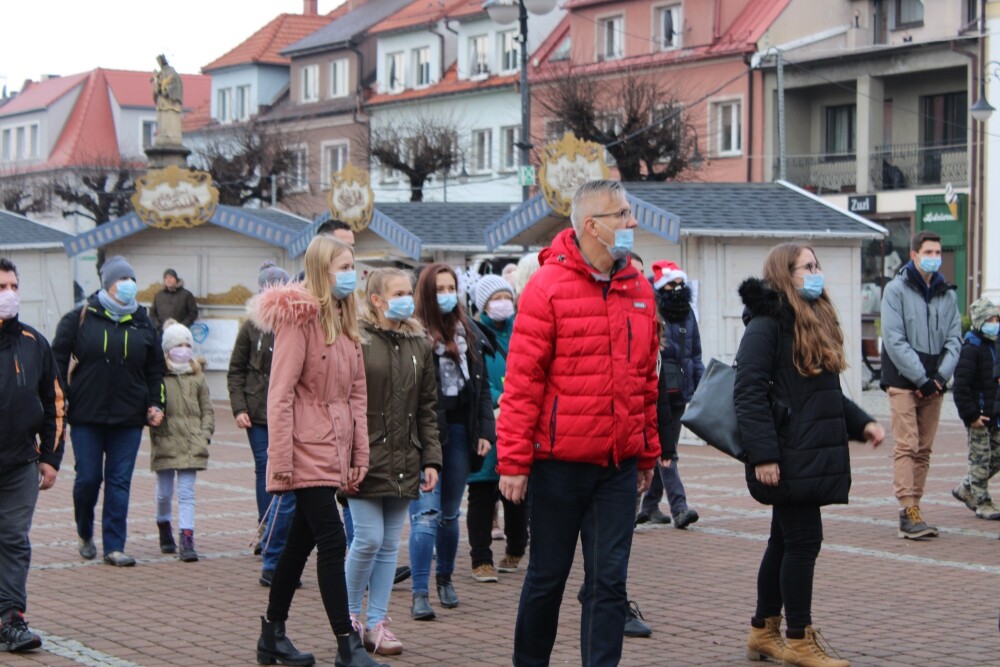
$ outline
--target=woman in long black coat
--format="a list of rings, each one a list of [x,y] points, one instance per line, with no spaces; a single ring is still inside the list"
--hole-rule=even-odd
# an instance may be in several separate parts
[[[812,248],[788,242],[772,249],[765,261],[763,279],[749,278],[740,286],[746,329],[737,354],[734,399],[742,444],[748,456],[746,476],[751,495],[761,503],[772,505],[771,533],[757,578],[757,603],[748,644],[748,659],[758,660],[767,655],[791,665],[848,667],[848,661],[831,659],[819,645],[811,617],[813,571],[822,540],[821,505],[847,503],[851,481],[848,440],[868,440],[878,447],[884,436],[884,429],[842,393],[839,375],[847,368],[843,335],[835,310],[824,289],[821,269]],[[787,620],[786,642],[779,631],[783,606]]]

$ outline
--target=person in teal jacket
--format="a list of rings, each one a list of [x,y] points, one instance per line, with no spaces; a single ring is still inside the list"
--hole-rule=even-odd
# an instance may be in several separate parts
[[[496,451],[493,447],[484,458],[472,461],[473,472],[468,479],[467,528],[474,579],[480,582],[497,582],[497,572],[515,572],[527,547],[527,508],[525,504],[513,504],[499,494]],[[510,284],[499,276],[487,274],[476,283],[475,301],[479,315],[478,325],[492,345],[493,354],[484,356],[494,410],[499,409],[506,369],[506,358],[515,317],[514,292]],[[505,555],[495,568],[491,547],[494,510],[498,500],[503,501],[506,544]]]

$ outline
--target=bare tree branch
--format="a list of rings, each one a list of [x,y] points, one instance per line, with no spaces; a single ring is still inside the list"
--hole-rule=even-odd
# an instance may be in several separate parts
[[[411,188],[411,201],[423,201],[423,186],[430,176],[439,172],[445,173],[458,166],[462,153],[459,143],[459,135],[454,123],[446,119],[433,118],[421,112],[405,123],[388,123],[372,128],[368,148],[369,156],[381,166],[398,172],[406,176]]]

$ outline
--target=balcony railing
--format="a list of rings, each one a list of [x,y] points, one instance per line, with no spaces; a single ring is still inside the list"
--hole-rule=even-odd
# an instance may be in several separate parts
[[[948,183],[958,186],[968,184],[967,144],[963,143],[940,146],[928,146],[917,144],[898,144],[876,147],[872,152],[870,158],[870,174],[873,187],[878,190],[908,189],[929,186],[938,186]]]
[[[857,178],[856,159],[853,154],[817,154],[815,155],[789,156],[786,160],[787,179],[791,182],[819,194],[828,193],[855,192]],[[780,163],[776,158],[774,162],[774,173],[778,175]]]

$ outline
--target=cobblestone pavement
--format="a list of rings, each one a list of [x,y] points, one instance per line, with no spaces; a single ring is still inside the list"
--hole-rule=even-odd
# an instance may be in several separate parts
[[[227,406],[219,405],[209,470],[198,475],[196,544],[203,560],[190,564],[159,554],[154,515],[154,479],[148,468],[148,441],[143,443],[133,484],[128,552],[140,560],[136,568],[119,569],[78,559],[72,511],[72,453],[68,453],[56,487],[42,494],[32,533],[34,555],[29,584],[29,622],[45,634],[45,650],[22,656],[0,654],[0,665],[251,665],[267,591],[256,583],[261,563],[247,549],[255,523],[252,458],[244,434],[235,427]],[[832,645],[854,665],[929,666],[998,665],[999,522],[979,520],[948,493],[965,471],[965,428],[952,418],[941,424],[923,508],[927,518],[941,528],[940,538],[915,543],[896,538],[897,514],[891,492],[891,440],[878,450],[852,444],[854,479],[851,505],[824,509],[825,541],[815,573],[814,619]],[[753,607],[755,573],[769,528],[769,511],[748,497],[741,467],[709,448],[682,445],[680,465],[691,503],[703,518],[684,532],[666,525],[635,533],[628,590],[655,631],[650,639],[626,639],[623,666],[745,665],[744,644]],[[523,572],[500,575],[499,584],[476,584],[471,576],[463,530],[461,569],[454,578],[462,606],[448,611],[434,603],[438,616],[434,622],[413,622],[409,617],[409,591],[405,584],[396,586],[390,606],[394,629],[406,648],[402,655],[385,661],[395,665],[510,665],[513,624]],[[292,609],[289,632],[300,648],[314,652],[319,664],[333,665],[336,645],[323,615],[312,558]],[[579,664],[577,591],[583,568],[576,567],[568,585],[552,664]],[[879,393],[866,392],[862,402],[888,425],[886,403]],[[405,539],[399,561],[406,562]]]

